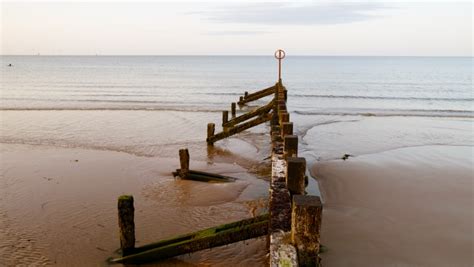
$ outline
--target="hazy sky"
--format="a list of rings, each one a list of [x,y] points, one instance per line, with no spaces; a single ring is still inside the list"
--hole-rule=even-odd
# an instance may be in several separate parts
[[[283,48],[291,55],[339,55],[472,56],[472,20],[473,2],[440,1],[436,2],[396,2],[378,1],[362,2],[358,1],[344,2],[340,1],[268,2],[245,1],[237,2],[112,2],[20,2],[1,2],[1,54],[45,54],[61,55],[84,54],[117,55],[121,54],[136,55],[271,55],[276,48]]]

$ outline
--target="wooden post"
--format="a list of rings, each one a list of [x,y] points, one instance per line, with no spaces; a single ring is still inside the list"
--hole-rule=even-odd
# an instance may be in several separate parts
[[[319,266],[320,261],[318,256],[320,248],[320,234],[322,214],[322,204],[320,198],[317,196],[313,196],[293,195],[292,210],[292,217],[291,242],[296,246],[297,250],[299,265],[302,266]]]
[[[279,125],[272,125],[271,129],[272,129],[271,131],[272,133],[275,132],[279,134],[281,133],[281,129]]]
[[[283,91],[284,95],[284,99],[286,103],[287,100],[287,91],[286,89]]]
[[[231,113],[232,117],[236,117],[236,103],[234,102],[232,103],[231,104]]]
[[[279,104],[278,107],[279,114],[280,113],[287,111],[286,104]]]
[[[284,123],[289,122],[290,118],[289,113],[286,111],[284,111],[280,114],[281,120],[282,125]]]
[[[207,140],[208,144],[212,145],[213,143],[212,141],[211,143],[209,139],[214,136],[215,128],[215,124],[213,123],[208,123],[207,128]]]
[[[285,156],[286,158],[291,157],[297,157],[298,151],[298,136],[294,135],[286,135],[284,138],[284,146]]]
[[[239,105],[243,105],[244,103],[243,102],[244,98],[245,97],[241,96],[239,98]]]
[[[118,219],[120,230],[120,243],[123,257],[132,253],[135,247],[135,236],[134,213],[133,196],[129,195],[123,195],[118,198]]]
[[[248,92],[246,90],[244,94],[244,99],[248,97]]]
[[[299,157],[287,157],[287,168],[286,179],[287,187],[292,195],[298,194],[296,195],[304,195],[306,186],[305,179],[306,166],[306,162],[305,158]]]
[[[228,111],[222,111],[222,125],[226,124],[228,121]]]
[[[272,139],[272,143],[277,142],[281,142],[282,140],[281,135],[277,132],[273,132],[271,133]]]
[[[180,177],[186,179],[189,171],[189,163],[190,159],[188,149],[181,149],[179,150],[180,166]]]
[[[285,137],[287,135],[293,135],[293,123],[291,122],[286,122],[282,123],[282,136]]]

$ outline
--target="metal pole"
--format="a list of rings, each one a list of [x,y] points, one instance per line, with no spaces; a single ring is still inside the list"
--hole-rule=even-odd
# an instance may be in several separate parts
[[[277,60],[278,58],[278,82],[281,83],[281,61],[284,57],[285,59],[285,52],[283,50],[279,49],[275,52],[275,54],[274,55]]]

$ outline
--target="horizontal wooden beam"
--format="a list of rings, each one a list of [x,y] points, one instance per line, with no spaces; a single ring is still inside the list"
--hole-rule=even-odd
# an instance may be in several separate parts
[[[268,113],[250,121],[248,121],[230,128],[225,131],[209,137],[206,140],[208,144],[212,144],[220,140],[228,137],[243,131],[250,128],[266,122],[270,120],[272,118],[272,114]]]
[[[211,248],[266,235],[268,231],[269,214],[265,214],[257,217],[202,230],[194,233],[183,235],[161,241],[134,249],[132,254],[123,257],[110,260],[111,263],[140,264],[160,260]]]
[[[249,102],[251,102],[270,95],[274,94],[276,91],[277,86],[273,86],[266,89],[247,95],[247,97],[240,99],[238,103],[239,105],[243,105]]]
[[[222,124],[223,127],[230,127],[254,117],[267,113],[273,108],[274,104],[273,99],[271,102],[266,105],[244,114],[227,121],[227,122]]]

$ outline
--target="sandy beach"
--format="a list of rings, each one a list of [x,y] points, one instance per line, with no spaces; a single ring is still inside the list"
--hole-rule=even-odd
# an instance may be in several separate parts
[[[120,194],[133,194],[135,198],[137,246],[164,238],[249,217],[262,212],[265,206],[268,183],[249,174],[238,165],[221,163],[209,165],[205,162],[193,161],[191,167],[202,170],[213,171],[240,178],[234,183],[212,184],[174,179],[171,175],[172,170],[179,167],[178,159],[141,157],[119,152],[25,145],[11,145],[1,144],[0,213],[0,266],[33,265],[80,266],[107,266],[106,259],[112,256],[119,247],[116,200]],[[193,266],[198,263],[202,266],[219,266],[244,264],[248,266],[262,265],[265,260],[265,237],[188,255],[157,263],[156,266]]]
[[[325,266],[474,266],[474,236],[473,227],[474,199],[473,146],[421,146],[396,149],[379,153],[350,157],[347,161],[335,160],[318,163],[313,167],[312,172],[317,176],[324,201],[324,208],[322,232],[322,242],[329,250],[322,255]]]

